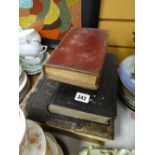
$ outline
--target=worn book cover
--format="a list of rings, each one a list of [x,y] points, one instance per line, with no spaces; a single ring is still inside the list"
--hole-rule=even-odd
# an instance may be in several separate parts
[[[51,79],[70,84],[90,89],[97,89],[99,85],[100,77],[104,63],[104,60],[107,47],[108,43],[108,31],[106,30],[101,30],[93,28],[82,28],[76,27],[78,28],[73,28],[68,32],[55,50],[51,55],[46,63],[44,67],[44,72],[47,77]]]
[[[34,120],[52,127],[55,129],[59,129],[66,132],[73,134],[79,137],[79,138],[90,139],[96,141],[104,141],[109,140],[114,138],[114,120],[111,120],[109,124],[107,125],[100,123],[98,123],[91,121],[64,116],[60,114],[55,114],[49,111],[48,108],[55,93],[61,83],[53,80],[48,79],[44,76],[42,75],[21,104],[22,108],[25,112],[27,118]]]
[[[63,83],[60,84],[53,97],[49,106],[49,110],[54,113],[72,117],[96,122],[101,123],[108,124],[109,120],[113,119],[116,115],[117,92],[117,60],[115,56],[111,54],[106,54],[105,59],[104,67],[102,72],[100,85],[98,89],[96,90],[91,90],[75,86],[70,85]]]

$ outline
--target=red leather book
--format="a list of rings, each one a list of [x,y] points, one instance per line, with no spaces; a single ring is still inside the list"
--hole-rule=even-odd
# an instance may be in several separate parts
[[[100,77],[102,70],[103,65],[106,52],[106,48],[108,44],[108,31],[106,30],[101,30],[93,28],[72,28],[65,36],[53,53],[51,55],[46,63],[44,67],[44,72],[49,78],[66,83],[91,89],[97,89],[99,85]]]

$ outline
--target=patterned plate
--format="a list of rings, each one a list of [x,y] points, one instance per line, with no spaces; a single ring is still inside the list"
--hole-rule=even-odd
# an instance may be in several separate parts
[[[26,126],[27,124],[26,133],[25,144],[24,142],[20,149],[20,155],[45,155],[46,151],[46,139],[44,133],[42,129],[38,124],[33,121],[29,120],[26,120]]]
[[[118,71],[119,77],[121,81],[125,86],[127,88],[132,92],[134,93],[135,91],[135,55],[134,55],[127,57],[120,65]]]
[[[27,82],[25,86],[19,94],[19,103],[21,103],[25,96],[26,96],[30,89],[30,82],[28,78],[27,81]]]
[[[22,73],[22,69],[20,65],[19,66],[19,79]]]
[[[19,146],[21,144],[24,138],[26,131],[26,121],[25,116],[22,110],[19,108],[19,134],[18,132],[19,138]]]
[[[27,82],[28,78],[25,72],[23,70],[19,80],[19,93],[22,91],[25,86]]]
[[[51,153],[51,155],[61,155],[58,147],[56,142],[55,142],[46,134],[45,133],[46,139],[50,147]]]
[[[57,155],[63,155],[64,155],[64,154],[61,147],[60,146],[57,142],[55,138],[51,133],[45,132],[45,135],[49,137],[55,144],[57,146],[58,152],[59,154]],[[46,139],[49,140],[48,138]],[[51,141],[49,141],[49,142],[50,142]]]
[[[133,110],[134,112],[135,108],[135,95],[134,95],[128,91],[127,92],[124,86],[120,84],[120,82],[119,80],[118,87],[118,95],[123,103],[129,108]]]

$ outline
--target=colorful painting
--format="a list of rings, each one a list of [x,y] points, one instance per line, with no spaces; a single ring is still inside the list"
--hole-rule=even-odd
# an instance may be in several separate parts
[[[61,40],[61,39],[69,29],[73,26],[81,26],[81,0],[19,0],[19,23],[22,28],[35,28],[40,34],[42,38],[52,39]]]

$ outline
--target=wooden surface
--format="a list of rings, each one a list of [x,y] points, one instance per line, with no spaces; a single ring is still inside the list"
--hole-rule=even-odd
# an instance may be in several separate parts
[[[101,0],[100,10],[100,14],[99,18],[102,19],[113,19],[130,20],[134,20],[135,18],[135,0]]]
[[[30,81],[31,89],[38,78],[41,73],[38,74],[34,75],[28,75],[28,77]]]
[[[130,55],[134,54],[134,48],[135,46],[133,38],[134,37],[133,33],[135,30],[135,0],[101,0],[100,8],[99,23],[99,28],[102,29],[107,29],[110,31],[109,46],[108,51],[114,53],[118,56],[119,60],[119,63],[125,58],[129,56]]]
[[[118,22],[114,21],[100,21],[99,23],[99,27],[102,29],[108,29],[110,31],[109,40],[109,46],[113,46],[130,47],[134,47],[133,33],[135,30],[135,26],[134,22],[128,22],[116,21]]]
[[[118,58],[118,62],[119,64],[127,57],[131,55],[135,54],[135,49],[133,48],[119,47],[108,47],[108,51],[111,53],[112,53],[116,54]]]

